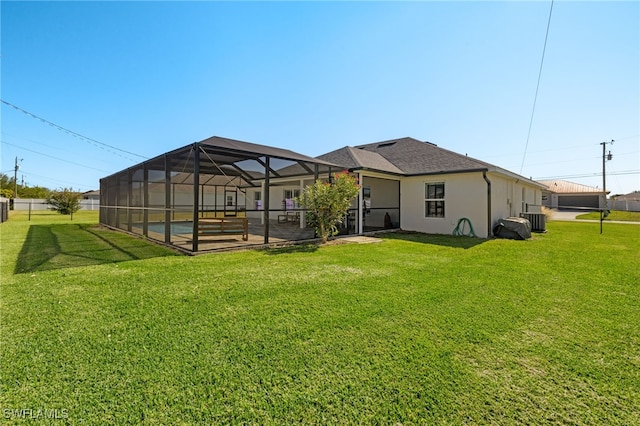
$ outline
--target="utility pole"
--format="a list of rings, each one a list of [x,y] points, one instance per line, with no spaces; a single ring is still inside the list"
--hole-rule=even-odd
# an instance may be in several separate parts
[[[23,161],[23,159],[18,160],[18,158],[16,155],[15,159],[14,178],[14,199],[17,199],[18,197],[17,186],[17,174],[19,167],[18,161]]]
[[[602,234],[602,224],[605,217],[608,216],[607,203],[606,180],[606,169],[605,165],[607,160],[612,160],[612,155],[610,150],[608,156],[606,153],[606,145],[609,144],[613,145],[614,141],[613,139],[609,142],[601,142],[602,147],[602,166],[603,188],[604,204],[600,211],[600,234]]]

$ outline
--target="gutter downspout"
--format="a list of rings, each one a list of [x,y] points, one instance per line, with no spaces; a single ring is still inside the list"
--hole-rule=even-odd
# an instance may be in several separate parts
[[[491,189],[491,182],[487,176],[487,172],[486,169],[483,173],[483,178],[487,184],[487,216],[488,214],[487,221],[487,237],[492,237],[492,217],[491,198],[492,194]]]

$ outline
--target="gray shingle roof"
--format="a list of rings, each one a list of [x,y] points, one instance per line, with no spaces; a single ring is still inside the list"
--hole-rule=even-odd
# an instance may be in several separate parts
[[[408,137],[390,140],[352,147],[343,148],[318,157],[323,160],[342,165],[351,169],[364,168],[406,175],[413,175],[488,170],[495,167],[487,163],[439,147],[433,144]]]
[[[359,169],[371,169],[396,174],[404,174],[404,172],[379,154],[374,152],[358,149],[351,147],[345,147],[320,156],[317,158],[333,163],[338,164],[352,170]]]

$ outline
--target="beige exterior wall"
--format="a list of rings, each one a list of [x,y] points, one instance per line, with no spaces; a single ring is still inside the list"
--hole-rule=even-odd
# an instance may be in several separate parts
[[[488,173],[488,177],[491,181],[492,185],[492,227],[500,218],[513,217],[518,217],[522,213],[533,211],[533,206],[540,206],[542,203],[542,193],[541,189],[526,182],[518,179],[513,179],[498,173]]]
[[[488,237],[499,219],[512,216],[517,216],[531,208],[542,204],[542,193],[540,188],[527,182],[498,173],[487,173],[487,177],[491,182],[491,217],[490,226],[488,219],[488,201],[487,184],[481,172],[472,173],[439,175],[404,178],[401,183],[401,228],[406,230],[437,234],[451,234],[461,218],[469,218],[477,236],[483,238]],[[425,183],[445,182],[445,218],[425,217]]]
[[[436,234],[451,234],[461,218],[465,217],[469,219],[478,237],[487,237],[487,185],[483,178],[481,172],[460,174],[424,176],[404,178],[401,182],[401,229]],[[445,182],[445,218],[425,217],[425,183]]]

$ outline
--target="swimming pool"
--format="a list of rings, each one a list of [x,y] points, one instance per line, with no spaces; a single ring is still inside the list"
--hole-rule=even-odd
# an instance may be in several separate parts
[[[193,230],[193,222],[183,222],[171,222],[170,225],[171,230],[170,231],[171,235],[184,234],[192,234]],[[149,232],[158,233],[164,235],[165,229],[165,223],[149,223],[148,228]]]

